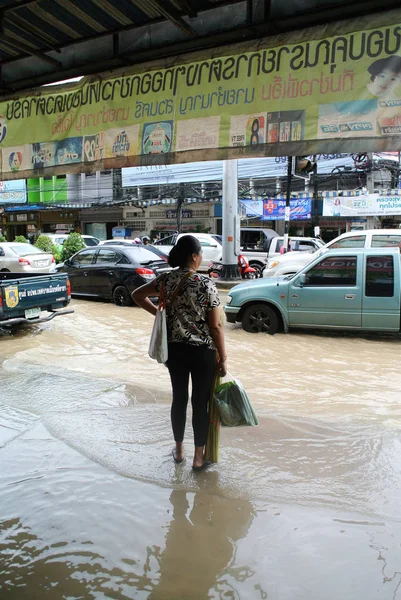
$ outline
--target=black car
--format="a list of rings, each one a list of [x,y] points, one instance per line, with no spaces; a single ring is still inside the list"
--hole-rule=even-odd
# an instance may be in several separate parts
[[[93,297],[99,297],[113,300],[117,306],[128,306],[133,304],[131,293],[138,287],[148,282],[161,273],[171,270],[167,263],[151,250],[144,246],[125,246],[99,247],[81,250],[56,269],[68,273],[71,284],[72,294]]]
[[[142,244],[136,244],[135,242],[127,240],[108,240],[104,242],[103,241],[102,246],[129,246],[142,247],[147,248],[152,251],[156,254],[161,258],[167,262],[168,260],[168,255],[164,252],[157,246],[149,244],[146,245]]]

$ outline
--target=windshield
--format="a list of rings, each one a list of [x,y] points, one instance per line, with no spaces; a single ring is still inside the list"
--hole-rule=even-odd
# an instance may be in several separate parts
[[[9,248],[13,251],[13,252],[19,256],[23,256],[40,253],[43,254],[44,252],[36,247],[31,245],[32,244],[27,244],[23,243],[23,244],[14,245]]]
[[[132,262],[136,262],[142,264],[140,265],[145,265],[156,261],[161,262],[159,257],[156,253],[145,247],[133,246],[131,247],[125,247],[124,252],[129,258]]]

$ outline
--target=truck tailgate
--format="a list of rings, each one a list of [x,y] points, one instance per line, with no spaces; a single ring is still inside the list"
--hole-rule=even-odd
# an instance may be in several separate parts
[[[64,273],[60,273],[49,275],[39,275],[28,277],[20,277],[19,274],[1,274],[0,281],[1,306],[0,311],[0,320],[24,316],[34,316],[34,309],[44,311],[65,307],[69,301],[67,286],[68,275]],[[31,314],[26,315],[26,311],[31,311]]]

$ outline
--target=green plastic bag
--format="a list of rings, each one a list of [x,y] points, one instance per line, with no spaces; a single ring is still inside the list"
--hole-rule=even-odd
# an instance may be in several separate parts
[[[254,426],[258,426],[258,421],[247,394],[238,380],[233,380],[215,387],[215,400],[220,416],[222,426],[232,427],[244,425]]]

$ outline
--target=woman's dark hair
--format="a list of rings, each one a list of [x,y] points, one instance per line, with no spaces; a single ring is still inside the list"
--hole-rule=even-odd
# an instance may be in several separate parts
[[[180,238],[176,244],[169,253],[169,257],[168,261],[171,267],[178,267],[178,266],[182,268],[187,266],[193,254],[199,254],[201,251],[201,245],[198,239],[191,235],[185,235]]]
[[[385,69],[389,69],[397,75],[401,73],[401,57],[393,55],[392,56],[374,61],[367,69],[371,77],[371,81]]]

